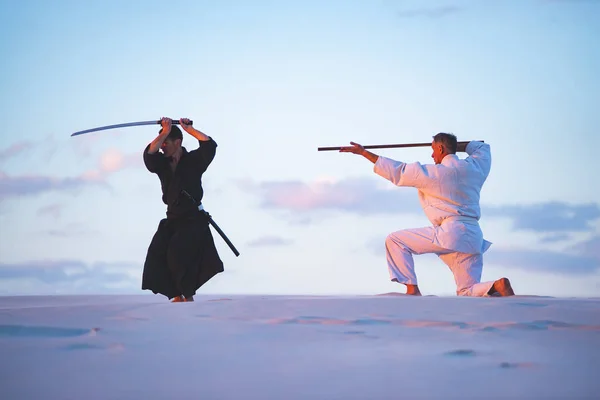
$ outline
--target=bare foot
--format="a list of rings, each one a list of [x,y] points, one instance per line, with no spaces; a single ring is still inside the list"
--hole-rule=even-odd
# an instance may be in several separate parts
[[[515,295],[509,280],[506,278],[501,278],[494,282],[493,286],[488,293],[492,296],[498,296],[502,297]]]
[[[408,295],[421,296],[421,293],[418,287],[418,285],[408,285],[407,283],[406,288],[407,286],[407,290],[406,294]]]
[[[180,296],[175,297],[170,301],[173,303],[179,302],[183,302],[185,301],[184,297],[180,295]]]
[[[420,289],[419,291],[418,285],[412,285],[403,283],[407,288],[406,294],[408,295],[421,296]],[[399,283],[399,281],[395,278],[391,281],[394,282]]]

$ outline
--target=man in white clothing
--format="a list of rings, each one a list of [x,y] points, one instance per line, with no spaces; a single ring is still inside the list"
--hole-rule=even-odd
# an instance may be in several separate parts
[[[374,172],[398,186],[413,187],[417,189],[421,205],[432,226],[423,228],[402,230],[389,234],[385,241],[387,262],[391,280],[406,285],[408,294],[420,295],[413,259],[413,254],[435,253],[451,270],[455,279],[457,296],[512,296],[514,292],[508,279],[502,278],[495,281],[481,282],[483,263],[483,254],[492,244],[484,239],[479,225],[480,213],[480,191],[490,171],[491,165],[490,145],[482,142],[459,143],[453,134],[439,133],[433,137],[432,146],[435,165],[427,164],[399,162],[382,156],[378,156],[366,150],[359,144],[351,142],[352,147],[342,147],[340,152],[349,152],[363,156],[374,164]],[[466,152],[469,156],[465,159],[459,159],[455,152]]]

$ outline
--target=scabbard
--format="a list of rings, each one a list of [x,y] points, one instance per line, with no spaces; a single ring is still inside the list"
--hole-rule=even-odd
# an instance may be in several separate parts
[[[209,222],[213,227],[219,234],[227,244],[236,256],[237,258],[240,254],[233,244],[221,229],[212,218],[208,212],[204,210],[200,211],[204,212],[207,217]]]

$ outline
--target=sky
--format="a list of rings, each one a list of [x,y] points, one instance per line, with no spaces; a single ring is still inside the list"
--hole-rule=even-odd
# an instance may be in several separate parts
[[[0,27],[0,120],[4,121],[0,145],[0,295],[141,293],[141,274],[148,245],[165,212],[158,177],[144,169],[142,150],[157,134],[159,125],[121,128],[71,137],[74,131],[121,123],[186,117],[218,143],[217,154],[203,178],[204,206],[240,252],[237,258],[214,229],[213,233],[225,270],[200,289],[198,294],[373,294],[404,290],[404,286],[389,281],[383,241],[390,232],[429,225],[413,188],[397,187],[375,174],[371,162],[357,155],[317,151],[317,147],[346,145],[351,141],[366,144],[429,142],[436,132],[452,132],[461,140],[484,140],[492,149],[492,168],[481,194],[481,224],[485,238],[494,244],[484,256],[483,281],[509,277],[517,294],[568,297],[600,296],[600,195],[595,158],[600,114],[600,0],[444,1],[54,1],[0,1],[0,14],[8,16]],[[426,295],[453,296],[456,290],[450,270],[434,254],[414,257],[421,291]],[[430,147],[374,151],[380,155],[407,162],[432,163]],[[198,145],[188,134],[182,144],[190,151]]]

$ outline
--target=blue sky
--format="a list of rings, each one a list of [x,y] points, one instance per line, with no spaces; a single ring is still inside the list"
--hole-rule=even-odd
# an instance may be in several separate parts
[[[426,142],[438,131],[454,132],[460,140],[484,140],[492,145],[493,167],[482,193],[482,228],[493,245],[485,255],[484,280],[509,276],[517,293],[557,296],[600,296],[600,201],[595,164],[600,95],[600,2],[596,1],[519,1],[199,1],[191,2],[113,1],[1,2],[0,14],[10,16],[0,28],[0,118],[4,121],[0,146],[0,294],[138,293],[145,251],[164,211],[158,178],[144,169],[141,151],[156,136],[158,125],[118,129],[71,137],[72,132],[98,126],[171,117],[187,117],[218,142],[217,156],[204,177],[204,205],[242,254],[237,258],[213,230],[226,269],[198,293],[371,294],[404,289],[388,279],[383,243],[388,232],[427,225],[414,189],[396,187],[374,174],[369,161],[349,154],[317,151],[317,147],[346,145],[351,140],[364,144]],[[454,295],[454,281],[447,267],[433,255],[415,257],[421,289],[425,294]],[[403,161],[431,163],[430,148],[382,150],[376,153]],[[183,146],[196,147],[190,136],[185,136]]]

